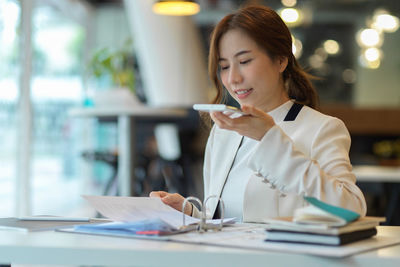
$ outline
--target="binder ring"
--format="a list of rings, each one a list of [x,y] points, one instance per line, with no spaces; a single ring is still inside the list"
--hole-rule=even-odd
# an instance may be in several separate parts
[[[185,199],[182,205],[183,220],[183,224],[182,227],[183,227],[187,226],[185,224],[185,215],[184,211],[186,204],[189,200],[193,200],[197,202],[199,205],[201,209],[202,210],[203,210],[203,206],[201,200],[196,197],[191,196],[186,198]]]
[[[201,210],[201,218],[199,223],[198,224],[197,230],[200,232],[204,232],[208,230],[221,230],[223,226],[224,212],[225,209],[223,200],[219,197],[215,195],[212,195],[207,197],[205,201],[202,203],[198,198],[194,197],[186,197],[182,205],[183,223],[182,228],[186,227],[185,218],[185,212],[184,214],[185,207],[188,201],[192,200],[196,201],[199,205]],[[206,205],[208,201],[211,198],[217,198],[221,205],[221,217],[219,226],[217,226],[213,224],[207,224],[206,219],[207,219],[206,214]]]
[[[202,222],[204,227],[203,230],[212,229],[216,227],[211,227],[214,225],[207,225],[206,222],[206,205],[209,199],[212,198],[217,198],[221,205],[221,212],[220,225],[218,230],[221,230],[223,226],[224,212],[224,203],[222,199],[216,195],[210,195],[212,196],[208,196],[204,202],[204,204],[202,209],[202,213],[201,224]],[[204,218],[204,222],[203,220]]]

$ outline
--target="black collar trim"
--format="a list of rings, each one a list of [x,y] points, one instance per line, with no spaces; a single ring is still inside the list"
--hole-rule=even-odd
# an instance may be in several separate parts
[[[297,103],[293,103],[292,107],[291,107],[286,116],[284,119],[284,121],[294,121],[299,113],[303,107],[305,105]]]

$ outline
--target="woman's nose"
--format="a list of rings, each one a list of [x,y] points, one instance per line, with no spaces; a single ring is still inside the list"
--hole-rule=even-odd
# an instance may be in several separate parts
[[[228,81],[230,84],[239,84],[243,81],[243,77],[240,71],[237,67],[231,67],[229,72],[229,76]]]

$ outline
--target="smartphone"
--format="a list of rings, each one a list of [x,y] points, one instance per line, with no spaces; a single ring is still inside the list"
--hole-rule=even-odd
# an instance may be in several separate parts
[[[209,112],[215,111],[227,113],[235,113],[243,115],[245,115],[245,113],[238,108],[231,106],[230,106],[223,104],[194,104],[193,107],[194,110]]]

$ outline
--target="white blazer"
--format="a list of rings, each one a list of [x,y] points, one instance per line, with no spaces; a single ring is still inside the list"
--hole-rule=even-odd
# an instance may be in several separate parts
[[[269,130],[255,148],[248,160],[247,165],[253,172],[246,187],[243,202],[243,222],[262,222],[268,218],[279,216],[293,216],[294,210],[305,205],[303,196],[312,196],[325,202],[352,210],[364,216],[366,212],[366,204],[363,194],[355,184],[355,178],[349,158],[349,151],[351,140],[348,132],[343,122],[336,118],[325,115],[309,107],[287,102],[269,113],[274,119],[276,125]],[[206,148],[204,164],[204,197],[215,195],[220,197],[240,144],[243,137],[234,131],[224,130],[214,125],[210,133]],[[209,199],[207,206],[207,217],[213,218],[218,204],[216,199]],[[194,209],[193,216],[200,217],[198,210]]]

